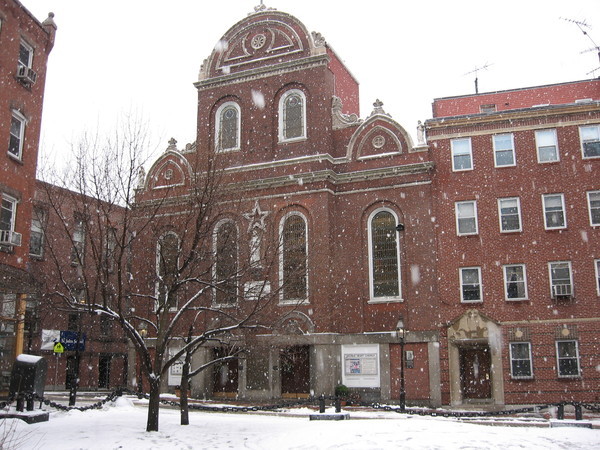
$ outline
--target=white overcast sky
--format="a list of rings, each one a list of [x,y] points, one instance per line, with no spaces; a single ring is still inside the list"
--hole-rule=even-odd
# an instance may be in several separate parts
[[[434,98],[474,93],[474,75],[465,73],[489,63],[488,69],[479,72],[479,91],[484,92],[586,79],[600,76],[600,71],[589,73],[600,65],[596,52],[580,53],[594,46],[576,25],[560,18],[585,21],[592,27],[585,30],[600,46],[600,0],[498,0],[494,1],[440,0],[418,1],[384,0],[265,0],[266,5],[294,15],[311,31],[321,32],[360,83],[362,118],[371,113],[374,99],[382,99],[385,110],[415,137],[416,121],[431,118],[431,103]],[[62,155],[85,131],[108,130],[121,116],[132,112],[142,116],[151,128],[155,145],[162,151],[171,137],[177,138],[180,147],[195,140],[197,93],[192,83],[197,80],[200,65],[226,31],[253,10],[260,0],[162,0],[20,0],[42,22],[52,10],[58,30],[54,49],[50,55],[42,127],[42,155]]]

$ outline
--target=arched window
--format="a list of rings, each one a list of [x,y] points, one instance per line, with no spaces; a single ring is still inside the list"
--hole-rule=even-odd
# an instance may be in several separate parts
[[[370,216],[368,225],[369,229],[369,252],[370,274],[370,293],[372,301],[380,301],[401,300],[400,277],[400,263],[397,226],[398,222],[396,215],[393,211],[386,209],[381,209],[376,211]]]
[[[285,93],[281,98],[279,104],[279,141],[292,141],[306,138],[306,98],[303,92],[297,89],[293,89]]]
[[[171,309],[177,307],[177,298],[173,290],[178,274],[179,238],[174,232],[169,232],[162,236],[157,242],[156,269],[157,278],[156,287],[157,299],[158,307],[163,307]]]
[[[216,115],[215,146],[216,150],[221,152],[239,150],[240,148],[240,115],[240,109],[238,104],[234,102],[226,102],[217,109]]]
[[[215,257],[215,262],[213,270],[214,294],[214,303],[218,305],[233,305],[237,302],[238,286],[238,236],[237,229],[234,222],[228,220],[220,223],[216,226],[213,238],[213,245]]]
[[[307,301],[307,293],[308,289],[307,282],[307,228],[305,218],[301,215],[297,213],[292,213],[284,218],[281,223],[280,230],[281,239],[280,268],[280,277],[282,285],[281,296],[281,302],[303,302]]]

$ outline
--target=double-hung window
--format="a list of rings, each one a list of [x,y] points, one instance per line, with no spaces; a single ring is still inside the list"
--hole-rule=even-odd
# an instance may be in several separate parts
[[[10,155],[20,160],[22,157],[24,142],[26,119],[22,114],[15,110],[12,111],[10,130],[10,135],[8,151],[9,155]]]
[[[455,202],[455,210],[457,233],[459,236],[468,235],[474,235],[478,233],[477,212],[476,200],[470,201]]]
[[[500,228],[501,232],[517,232],[522,230],[521,225],[520,202],[518,196],[513,198],[506,198],[498,199],[498,207],[500,223]]]
[[[472,150],[471,143],[471,138],[451,139],[452,167],[453,171],[458,171],[473,170]]]
[[[559,160],[559,156],[556,129],[549,129],[547,130],[539,130],[535,132],[535,136],[538,160],[539,163],[555,162]]]
[[[528,297],[527,293],[526,270],[525,265],[521,264],[517,264],[513,265],[507,265],[503,267],[504,275],[505,297],[508,300],[526,300]]]
[[[564,198],[564,194],[560,193],[558,194],[546,194],[542,196],[544,216],[545,229],[561,229],[566,228],[566,218]]]
[[[85,249],[85,222],[82,216],[76,215],[74,221],[74,225],[72,233],[71,263],[74,265],[83,265]]]
[[[592,126],[584,126],[580,127],[580,135],[582,150],[583,158],[596,158],[600,157],[600,125],[594,125]]]
[[[494,157],[495,167],[500,167],[515,166],[516,164],[513,133],[507,133],[505,134],[499,134],[493,136]]]
[[[600,226],[600,191],[591,191],[587,193],[588,202],[588,206],[590,221],[591,226]]]
[[[17,205],[17,200],[7,195],[2,195],[1,198],[0,221],[0,245],[9,245],[13,242],[12,235],[14,231]]]
[[[559,262],[549,262],[549,269],[551,293],[553,298],[570,297],[573,295],[573,284],[572,277],[571,262],[567,261],[561,261]]]
[[[580,376],[580,368],[578,346],[578,340],[556,340],[556,347],[557,361],[558,377],[576,377]]]
[[[482,295],[481,272],[480,267],[459,268],[461,291],[461,302],[480,302],[483,300]]]
[[[517,379],[529,379],[533,377],[531,350],[531,342],[512,342],[509,344],[510,358],[511,377]]]
[[[29,251],[30,255],[40,258],[43,256],[44,242],[44,233],[45,213],[42,209],[34,208],[34,210],[31,223]]]
[[[33,64],[33,56],[34,52],[33,47],[23,40],[21,40],[20,44],[18,62],[19,67],[23,67],[31,69]]]

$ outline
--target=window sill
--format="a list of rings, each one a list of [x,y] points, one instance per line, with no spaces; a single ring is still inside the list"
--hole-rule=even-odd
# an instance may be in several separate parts
[[[519,230],[500,230],[500,233],[503,234],[509,234],[522,233],[522,229],[517,229]]]
[[[10,159],[11,159],[16,163],[22,165],[24,165],[22,158],[22,157],[15,155],[12,153],[8,151],[7,150],[7,154]]]
[[[535,380],[534,376],[512,376],[511,374],[511,380],[516,381],[535,381]]]
[[[306,299],[297,299],[295,300],[281,300],[278,302],[278,306],[288,306],[293,305],[291,306],[298,305],[307,305],[311,303]]]
[[[505,298],[505,301],[510,302],[527,302],[530,300],[527,298]]]
[[[478,236],[478,233],[464,233],[462,234],[457,234],[457,237],[465,237],[474,236]]]
[[[478,304],[483,303],[483,302],[482,298],[481,300],[461,300],[461,304]]]
[[[545,231],[558,231],[565,230],[568,228],[565,226],[563,226],[561,227],[545,228]]]
[[[394,303],[400,303],[404,302],[404,299],[402,298],[393,297],[389,298],[385,297],[387,298],[381,298],[374,299],[372,298],[366,303],[371,304]]]
[[[581,380],[583,376],[579,375],[558,375],[558,379],[561,380]]]
[[[288,139],[281,139],[280,137],[278,144],[282,145],[300,142],[307,141],[307,137],[305,136],[301,137]]]

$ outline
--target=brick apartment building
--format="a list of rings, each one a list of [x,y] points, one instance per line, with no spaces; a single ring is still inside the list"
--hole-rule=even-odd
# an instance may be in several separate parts
[[[86,195],[38,180],[33,203],[35,217],[44,217],[38,240],[33,240],[30,249],[30,273],[42,288],[37,307],[37,319],[35,331],[32,336],[34,352],[46,358],[48,365],[46,380],[47,389],[70,389],[77,378],[79,389],[107,389],[127,385],[128,355],[128,345],[121,328],[106,316],[93,313],[89,310],[68,307],[69,303],[86,304],[88,299],[102,304],[102,293],[111,288],[119,273],[124,273],[130,261],[118,261],[118,249],[119,227],[123,220],[124,208]],[[61,342],[64,351],[60,354],[54,351],[55,342]],[[98,210],[109,211],[100,217],[93,213]]]
[[[1,199],[0,226],[0,392],[6,388],[14,358],[30,345],[24,341],[24,330],[34,322],[32,314],[36,306],[37,286],[29,271],[30,238],[35,240],[35,235],[29,235],[32,224],[32,201],[34,190],[47,60],[53,46],[56,29],[52,14],[41,24],[18,0],[0,0],[0,141],[4,150],[0,156],[0,195]],[[39,230],[39,221],[33,220],[34,229]]]
[[[437,99],[433,103],[433,118],[426,122],[428,142],[435,165],[434,194],[438,256],[437,272],[440,316],[444,319],[440,334],[442,402],[453,405],[483,402],[498,404],[534,403],[563,400],[598,401],[600,397],[599,347],[600,331],[600,79]]]

